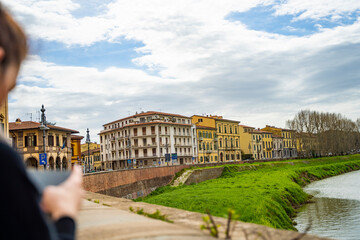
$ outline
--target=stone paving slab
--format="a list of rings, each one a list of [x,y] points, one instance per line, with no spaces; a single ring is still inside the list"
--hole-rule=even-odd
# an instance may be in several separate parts
[[[200,231],[185,228],[185,227],[138,215],[131,212],[125,211],[118,209],[101,205],[96,203],[84,200],[78,219],[77,234],[77,239],[82,240],[87,240],[110,239],[108,240],[127,239],[131,240],[140,239],[178,240],[182,239],[201,240],[212,239]]]
[[[202,218],[204,214],[173,208],[141,202],[135,202],[129,199],[119,198],[104,195],[90,192],[86,192],[86,199],[93,201],[84,200],[84,204],[79,218],[78,239],[159,239],[163,240],[172,239],[214,239],[206,232],[201,232],[200,227],[203,223]],[[255,224],[237,221],[231,239],[250,240],[260,239],[265,240],[324,240],[329,239],[310,235],[302,235],[295,231],[279,230]],[[175,223],[173,224],[144,217],[130,212],[129,207],[136,209],[144,209],[145,212],[152,213],[158,210]],[[219,217],[214,217],[215,223],[222,225],[219,229],[221,239],[225,239],[224,233],[227,219]],[[99,204],[93,203],[94,200],[98,200]],[[112,207],[106,207],[101,204],[108,205]]]

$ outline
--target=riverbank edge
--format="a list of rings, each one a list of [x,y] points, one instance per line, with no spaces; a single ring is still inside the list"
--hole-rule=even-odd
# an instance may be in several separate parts
[[[322,175],[318,176],[308,172],[307,170],[303,171],[299,171],[299,177],[297,178],[293,178],[292,180],[301,187],[303,192],[307,195],[307,199],[299,204],[291,204],[292,208],[295,210],[295,214],[291,216],[288,216],[292,219],[293,223],[293,226],[296,226],[297,224],[294,220],[299,212],[301,208],[305,207],[308,204],[314,203],[313,196],[307,193],[302,189],[306,186],[313,182],[317,181],[336,176],[347,173],[360,170],[360,163],[357,164],[355,163],[348,165],[349,162],[343,162],[342,166],[346,165],[345,166],[348,168],[342,169],[339,170],[341,171],[334,173],[332,168],[329,173],[332,173],[330,174]],[[360,161],[360,160],[352,160],[350,162],[354,161]],[[321,167],[317,167],[323,169],[325,169]],[[339,163],[334,163],[337,164],[341,164]],[[296,227],[295,230],[297,231]]]
[[[304,166],[297,170],[295,170],[288,175],[289,179],[300,187],[296,189],[285,188],[284,192],[278,192],[277,195],[273,196],[273,200],[277,202],[288,217],[288,220],[284,219],[287,223],[283,225],[278,222],[279,225],[281,225],[280,229],[292,230],[297,231],[294,219],[301,208],[307,204],[312,202],[312,196],[304,191],[303,188],[304,187],[312,182],[335,176],[354,171],[360,170],[360,157],[359,159],[347,160],[339,160],[339,162],[326,163],[326,164],[318,166]],[[249,170],[254,171],[264,168],[268,168],[269,164],[259,164],[261,165],[239,166],[225,166],[221,177],[230,177],[237,172],[241,172]],[[274,222],[281,218],[282,213],[276,212],[278,213],[273,212],[272,219]],[[276,163],[269,165],[273,167],[280,167],[283,165],[291,164],[292,165],[297,163],[285,162],[283,163]],[[296,161],[299,163],[309,163],[306,161]],[[316,159],[316,161],[321,161],[324,159]],[[270,227],[278,228],[279,227],[271,226]],[[264,206],[267,208],[270,206]]]
[[[327,163],[323,165],[311,166],[304,166],[299,169],[295,169],[288,174],[289,181],[291,181],[297,186],[296,189],[285,189],[286,191],[279,192],[273,196],[273,200],[280,204],[281,211],[279,213],[270,216],[274,222],[280,219],[275,218],[281,218],[281,221],[285,221],[282,225],[272,226],[264,223],[264,225],[279,229],[285,229],[297,231],[298,230],[294,227],[295,223],[293,219],[298,212],[297,210],[309,202],[311,195],[307,194],[303,189],[303,187],[312,182],[334,176],[360,169],[360,155],[355,159],[348,159],[343,157],[337,158],[338,157],[330,158],[334,160],[334,162],[328,162],[329,158],[323,159],[313,159],[316,161],[326,161]],[[248,170],[258,170],[265,167],[275,166],[280,167],[280,165],[286,165],[288,164],[293,165],[297,163],[305,163],[303,164],[311,163],[311,160],[298,160],[293,162],[271,163],[245,166],[243,165],[237,165],[225,166],[222,177],[227,177],[223,175],[227,175],[231,178],[231,174]],[[155,190],[151,195],[157,195],[167,191],[166,187]],[[134,200],[137,201],[147,201],[143,198]],[[286,216],[286,220],[282,217]],[[265,206],[264,207],[269,208],[269,206]]]

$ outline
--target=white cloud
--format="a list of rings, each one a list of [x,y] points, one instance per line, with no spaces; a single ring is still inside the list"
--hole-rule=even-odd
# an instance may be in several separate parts
[[[197,113],[222,114],[229,118],[233,117],[247,124],[260,127],[266,124],[281,125],[298,110],[312,106],[353,116],[360,113],[352,103],[348,109],[342,106],[359,100],[359,94],[354,94],[342,99],[338,98],[352,88],[359,88],[360,73],[356,64],[360,62],[356,49],[360,48],[360,22],[327,30],[319,27],[320,32],[306,37],[286,36],[248,29],[241,22],[231,22],[224,19],[231,11],[246,11],[260,4],[271,5],[275,1],[158,1],[118,0],[108,5],[108,10],[96,16],[78,18],[72,17],[72,12],[82,6],[69,0],[55,1],[33,1],[7,0],[7,4],[24,24],[31,37],[68,44],[90,45],[99,41],[118,41],[123,38],[140,41],[145,45],[136,51],[147,54],[133,59],[134,64],[158,72],[158,76],[152,76],[141,70],[112,67],[101,71],[96,68],[64,66],[46,62],[35,56],[30,57],[21,74],[23,83],[33,83],[37,86],[20,85],[12,95],[13,116],[46,103],[51,117],[56,121],[84,129],[86,124],[96,129],[106,122],[139,110],[162,110],[190,115]],[[329,16],[336,18],[359,8],[358,0],[324,5],[324,1],[294,1],[290,0],[276,7],[276,14],[301,14],[298,19],[317,19]],[[340,103],[328,105],[334,98],[339,99]],[[352,75],[343,74],[350,71]]]
[[[275,7],[276,10],[275,15],[294,15],[299,14],[299,16],[295,19],[300,20],[309,19],[313,19],[318,20],[330,16],[333,21],[335,21],[345,16],[345,17],[350,13],[360,10],[360,1],[356,0],[344,0],[340,1],[336,0],[318,0],[314,1],[310,0],[289,0],[280,4]]]

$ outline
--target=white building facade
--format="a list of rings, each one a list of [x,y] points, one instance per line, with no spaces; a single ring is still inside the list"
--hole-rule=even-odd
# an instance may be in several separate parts
[[[108,123],[103,125],[104,129],[100,132],[100,150],[102,165],[102,169],[107,170],[111,169],[113,170],[122,169],[174,165],[196,163],[196,145],[192,144],[196,141],[196,134],[194,135],[194,128],[191,123],[191,118],[176,114],[148,111],[150,112],[144,112]]]

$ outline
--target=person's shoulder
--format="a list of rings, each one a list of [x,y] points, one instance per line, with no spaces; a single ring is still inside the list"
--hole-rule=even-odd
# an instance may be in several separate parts
[[[16,165],[19,167],[22,163],[21,158],[17,152],[7,144],[0,141],[0,156],[1,164],[4,166],[12,166]],[[2,169],[7,169],[3,167],[2,167]]]
[[[4,157],[17,157],[18,155],[14,149],[13,149],[7,144],[0,141],[0,158],[2,159]]]

